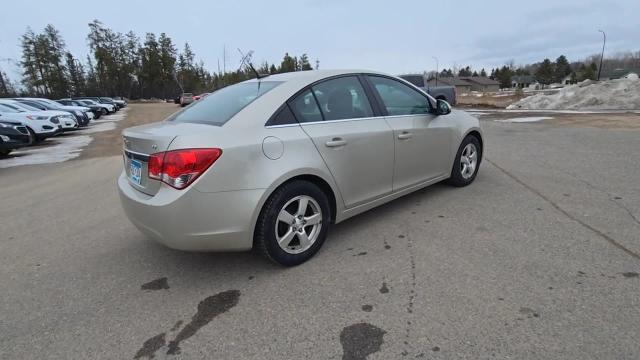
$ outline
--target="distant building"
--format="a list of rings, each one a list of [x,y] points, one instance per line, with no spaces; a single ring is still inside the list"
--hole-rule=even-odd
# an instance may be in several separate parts
[[[620,68],[611,70],[607,71],[604,71],[601,75],[601,80],[611,80],[623,78],[627,78],[631,75],[632,78],[634,76],[630,74],[636,74],[637,76],[637,72],[629,69],[623,69]]]
[[[468,93],[472,91],[472,84],[467,81],[457,77],[438,77],[437,82],[437,86],[454,86],[458,94],[463,93]],[[436,86],[436,80],[437,79],[433,78],[428,80],[428,86]]]
[[[480,76],[474,77],[461,77],[459,78],[470,83],[472,91],[485,92],[495,92],[499,91],[500,85],[498,81],[490,79],[491,78]]]
[[[534,86],[538,84],[538,83],[533,76],[529,75],[515,75],[511,77],[511,82],[512,88],[528,88],[533,85]]]

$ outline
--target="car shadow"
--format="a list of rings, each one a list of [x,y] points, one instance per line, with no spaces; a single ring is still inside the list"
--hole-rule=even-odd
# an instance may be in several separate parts
[[[264,276],[270,274],[277,275],[297,268],[287,268],[271,262],[266,259],[255,249],[245,252],[208,253],[202,252],[187,252],[170,249],[147,238],[140,233],[130,243],[126,251],[134,253],[142,257],[141,261],[154,268],[162,269],[161,273],[169,275],[178,275],[182,278],[189,278],[190,287],[198,287],[198,279],[211,283],[212,277],[224,274],[226,282],[238,280],[244,280],[257,274]],[[437,184],[407,195],[354,217],[334,226],[331,231],[328,241],[334,245],[338,242],[345,241],[352,235],[363,229],[367,229],[395,213],[405,211],[410,212],[418,202],[426,202],[435,197],[452,190],[449,186]],[[320,251],[319,257],[326,255],[327,251]],[[310,261],[323,261],[317,257]]]

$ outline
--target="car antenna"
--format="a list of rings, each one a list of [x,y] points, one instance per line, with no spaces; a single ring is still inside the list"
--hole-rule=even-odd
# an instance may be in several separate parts
[[[241,63],[240,67],[244,66],[248,66],[252,71],[255,75],[258,80],[264,77],[269,76],[267,75],[263,75],[265,76],[260,75],[256,69],[254,67],[251,62],[251,58],[253,54],[252,50],[247,53],[246,56],[238,47],[237,51],[242,55]]]

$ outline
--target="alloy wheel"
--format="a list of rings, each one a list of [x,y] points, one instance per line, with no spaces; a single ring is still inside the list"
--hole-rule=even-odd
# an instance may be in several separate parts
[[[474,175],[477,166],[478,160],[478,155],[476,147],[473,143],[468,143],[465,147],[462,152],[460,158],[460,166],[461,176],[466,180],[470,178]]]
[[[275,233],[277,242],[281,249],[290,254],[299,254],[309,249],[317,240],[322,227],[322,212],[320,207],[316,200],[309,196],[305,195],[301,195],[295,197],[287,202],[280,211],[276,220]]]

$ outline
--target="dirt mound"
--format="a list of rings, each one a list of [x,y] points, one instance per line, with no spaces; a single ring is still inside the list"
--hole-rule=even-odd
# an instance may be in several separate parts
[[[636,79],[618,79],[598,82],[590,80],[587,80],[575,85],[566,86],[557,93],[549,95],[537,94],[523,99],[507,107],[510,110],[518,109],[541,110],[633,110],[640,109],[640,80]]]

